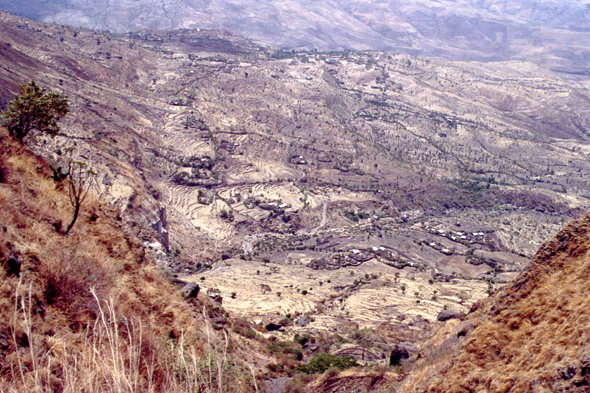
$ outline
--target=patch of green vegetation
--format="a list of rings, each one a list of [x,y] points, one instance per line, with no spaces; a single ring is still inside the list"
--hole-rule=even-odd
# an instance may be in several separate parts
[[[466,179],[460,179],[458,180],[453,180],[452,183],[458,187],[472,193],[477,193],[489,189],[489,183],[478,181],[480,180]]]
[[[340,370],[344,370],[350,368],[358,366],[358,364],[353,356],[339,357],[331,354],[325,353],[320,353],[312,358],[307,364],[298,369],[303,372],[308,374],[317,373],[322,373],[331,368],[334,367]]]
[[[370,217],[370,214],[365,212],[358,212],[348,211],[344,213],[344,214],[346,218],[352,221],[357,222],[362,219],[366,219]]]
[[[297,343],[292,341],[274,341],[270,343],[268,348],[271,354],[288,354],[297,355],[301,352],[299,347]]]

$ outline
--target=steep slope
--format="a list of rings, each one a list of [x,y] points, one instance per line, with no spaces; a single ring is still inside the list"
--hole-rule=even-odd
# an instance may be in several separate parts
[[[485,302],[464,322],[454,329],[450,337],[415,366],[414,373],[402,387],[401,391],[452,392],[465,391],[514,392],[587,392],[590,387],[590,241],[590,215],[571,223],[554,238],[543,246],[527,269],[510,285]]]
[[[58,230],[72,215],[66,191],[55,182],[49,165],[6,135],[6,129],[0,129],[0,390],[7,392],[19,391],[74,392],[128,392],[151,391],[181,392],[196,391],[255,391],[252,376],[271,358],[260,341],[244,338],[233,332],[236,320],[225,316],[227,336],[213,329],[209,317],[221,317],[225,313],[203,296],[187,300],[162,276],[152,256],[136,238],[117,210],[92,197],[84,204],[81,217],[69,236]]]
[[[532,0],[522,1],[485,0],[437,1],[384,1],[369,0],[275,1],[271,0],[234,2],[225,0],[202,1],[174,0],[155,2],[144,0],[140,2],[128,0],[115,2],[103,1],[89,3],[81,0],[51,2],[32,0],[20,2],[1,0],[0,9],[44,21],[121,32],[153,28],[221,28],[236,32],[244,36],[284,48],[331,50],[383,50],[413,54],[441,56],[455,60],[469,60],[492,61],[512,59],[529,60],[574,72],[586,72],[588,68],[588,40],[589,24],[587,3],[579,1]]]

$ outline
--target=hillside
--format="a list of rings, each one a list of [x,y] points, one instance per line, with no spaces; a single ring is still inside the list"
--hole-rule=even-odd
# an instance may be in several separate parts
[[[255,391],[251,376],[260,373],[268,378],[280,353],[247,324],[224,311],[205,295],[185,300],[156,267],[151,253],[140,244],[116,208],[106,205],[94,197],[85,204],[82,217],[70,235],[59,233],[60,222],[68,222],[71,212],[66,191],[55,182],[49,163],[15,142],[0,128],[0,207],[0,229],[3,233],[0,249],[0,321],[0,389],[77,392],[92,391],[197,391],[196,383],[216,389],[221,380],[221,391]],[[403,365],[400,373],[377,368],[329,374],[308,384],[308,391],[342,392],[362,388],[371,391],[446,392],[483,390],[491,392],[587,391],[590,376],[588,362],[590,317],[588,311],[590,248],[590,215],[571,223],[540,249],[533,260],[515,281],[489,298],[479,302],[464,320],[451,320],[428,328],[431,338],[420,344],[421,359]],[[393,325],[382,325],[379,338],[366,333],[365,342],[378,339],[389,341],[416,339],[420,328],[413,322],[408,332]],[[212,386],[205,376],[210,367],[216,371]],[[229,334],[229,343],[223,339],[222,332]],[[219,329],[218,323],[227,324],[228,329]],[[305,360],[313,354],[306,352]]]
[[[48,162],[36,156],[8,136],[5,129],[0,128],[0,268],[0,390],[4,392],[134,392],[145,391],[190,392],[202,390],[247,392],[256,390],[253,376],[264,370],[263,366],[274,358],[265,348],[264,340],[247,339],[235,333],[249,326],[230,316],[206,296],[184,298],[156,266],[153,256],[137,239],[116,208],[105,204],[93,196],[84,204],[81,217],[70,234],[64,235],[59,227],[70,219],[72,212],[66,189],[55,182]],[[227,323],[225,332],[214,329],[215,319],[221,317]]]
[[[264,48],[227,33],[212,31],[154,31],[117,36],[81,29],[43,24],[3,13],[0,17],[1,37],[0,98],[4,108],[23,81],[34,79],[43,86],[69,95],[72,111],[64,120],[60,136],[32,138],[26,144],[50,161],[75,142],[78,151],[99,169],[98,190],[101,200],[116,206],[135,234],[154,251],[159,266],[186,281],[198,282],[203,290],[222,295],[225,309],[263,326],[304,314],[309,320],[305,327],[290,322],[272,337],[291,340],[295,334],[321,333],[342,335],[353,342],[336,345],[330,350],[362,354],[364,343],[357,331],[384,332],[384,326],[410,326],[418,338],[442,311],[466,313],[473,303],[512,280],[544,241],[558,231],[564,223],[587,209],[590,196],[588,82],[571,80],[530,63],[514,62],[490,63],[456,62],[375,52],[295,53]],[[396,338],[376,334],[371,343],[373,354],[381,360]]]
[[[68,96],[72,112],[63,119],[61,134],[53,138],[42,136],[27,138],[24,144],[46,162],[57,163],[70,146],[99,170],[96,198],[115,212],[129,237],[154,258],[154,265],[174,280],[198,283],[204,298],[223,299],[213,317],[236,318],[231,330],[264,348],[254,350],[257,376],[278,383],[319,352],[350,356],[369,368],[385,366],[397,344],[418,348],[428,339],[436,340],[441,318],[461,319],[479,301],[510,283],[527,265],[540,245],[589,208],[590,96],[588,80],[579,75],[574,78],[528,62],[512,61],[491,63],[459,62],[381,52],[294,52],[260,46],[230,33],[211,30],[154,30],[117,35],[71,27],[45,24],[0,12],[0,107],[5,108],[22,82],[31,80]],[[394,368],[386,368],[387,381],[404,379]],[[158,289],[172,287],[154,278]],[[9,195],[20,192],[18,178]]]
[[[426,1],[408,0],[386,1],[369,0],[275,1],[271,0],[234,2],[225,0],[202,1],[170,0],[160,2],[127,0],[114,2],[103,0],[89,3],[81,0],[51,1],[28,0],[19,2],[1,0],[0,9],[42,21],[90,28],[118,33],[148,29],[210,28],[225,29],[273,46],[289,49],[346,50],[378,50],[426,56],[439,56],[454,60],[500,61],[505,60],[526,60],[568,72],[588,73],[589,9],[586,1],[526,0],[494,0]]]
[[[415,366],[414,373],[400,391],[454,392],[483,390],[493,392],[587,392],[590,385],[590,343],[589,286],[590,242],[589,233],[590,217],[586,216],[571,223],[554,238],[541,248],[529,266],[514,282],[491,298],[482,303],[467,320],[453,327],[447,339]]]

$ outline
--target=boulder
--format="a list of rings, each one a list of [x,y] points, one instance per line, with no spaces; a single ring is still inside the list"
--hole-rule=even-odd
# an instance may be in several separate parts
[[[8,276],[14,276],[18,277],[20,276],[21,264],[22,264],[18,257],[14,255],[10,255],[6,263],[6,269]]]
[[[307,326],[310,322],[310,318],[306,315],[302,315],[297,318],[296,322],[298,326],[303,327]]]
[[[284,327],[282,326],[284,325],[274,323],[270,323],[265,326],[266,330],[270,332],[271,331],[276,331]]]
[[[223,301],[223,297],[221,295],[217,294],[210,294],[209,297],[214,301],[220,304],[221,305]]]
[[[442,310],[437,316],[437,320],[443,322],[444,322],[451,319],[458,318],[459,318],[459,314],[454,311],[448,310]]]
[[[200,289],[199,285],[193,282],[189,283],[188,283],[181,289],[181,293],[187,298],[196,298],[200,290]]]
[[[222,325],[224,325],[228,323],[227,319],[221,316],[219,316],[211,319],[211,322],[215,324]]]

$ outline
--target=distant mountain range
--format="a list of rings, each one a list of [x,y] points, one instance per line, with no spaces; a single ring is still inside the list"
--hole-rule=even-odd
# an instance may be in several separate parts
[[[455,60],[495,61],[513,59],[532,61],[549,67],[576,73],[586,73],[590,58],[590,2],[569,0],[405,0],[240,0],[119,0],[115,2],[107,0],[25,0],[18,2],[11,0],[0,0],[0,9],[42,21],[105,30],[117,33],[155,28],[202,28],[225,29],[267,44],[286,49],[315,49],[323,51],[352,49],[357,50],[380,50],[449,58]]]

